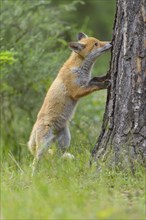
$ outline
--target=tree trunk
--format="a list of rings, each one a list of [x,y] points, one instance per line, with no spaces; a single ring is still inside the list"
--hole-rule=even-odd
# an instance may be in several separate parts
[[[145,64],[146,56],[146,16],[146,6],[143,0],[117,0],[117,5],[112,42],[113,42],[112,54],[109,73],[112,83],[111,87],[108,91],[106,107],[101,132],[92,153],[92,159],[97,161],[99,158],[106,159],[111,155],[110,160],[116,164],[120,164],[127,165],[127,162],[140,161],[146,161],[146,62]]]

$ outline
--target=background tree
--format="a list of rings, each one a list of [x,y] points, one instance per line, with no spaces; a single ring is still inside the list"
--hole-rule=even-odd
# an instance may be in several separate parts
[[[101,158],[104,159],[109,156],[113,162],[117,164],[119,163],[125,166],[130,162],[139,161],[146,161],[146,63],[145,65],[146,49],[145,39],[146,33],[146,6],[143,0],[122,0],[124,1],[117,0],[117,5],[113,37],[113,45],[111,62],[109,74],[112,84],[108,92],[105,114],[104,115],[103,123],[101,132],[92,154],[95,159]]]

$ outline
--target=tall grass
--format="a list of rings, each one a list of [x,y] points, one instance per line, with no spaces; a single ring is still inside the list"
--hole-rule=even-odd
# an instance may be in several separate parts
[[[89,155],[89,151],[84,151],[80,155],[75,153],[75,159],[71,161],[63,160],[56,155],[49,159],[49,161],[43,161],[40,165],[39,169],[36,175],[32,179],[28,159],[23,163],[21,165],[21,170],[15,163],[10,166],[6,163],[8,162],[3,163],[2,178],[2,183],[1,187],[2,191],[2,196],[1,200],[2,204],[2,213],[3,219],[117,219],[132,219],[130,220],[139,219],[145,219],[145,206],[144,183],[144,171],[140,168],[138,168],[134,177],[130,172],[126,172],[111,170],[103,166],[101,170],[99,170],[94,166],[90,169],[88,165]]]

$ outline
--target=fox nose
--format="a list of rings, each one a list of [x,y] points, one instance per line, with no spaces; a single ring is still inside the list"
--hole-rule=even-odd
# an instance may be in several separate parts
[[[112,46],[112,41],[106,41],[105,40],[104,45],[108,44]]]
[[[112,42],[107,42],[107,46],[108,44],[110,48],[111,47],[113,46]]]

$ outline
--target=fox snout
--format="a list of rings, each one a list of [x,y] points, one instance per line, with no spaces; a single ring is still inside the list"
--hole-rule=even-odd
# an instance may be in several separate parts
[[[112,43],[111,42],[107,42],[101,49],[103,49],[103,51],[109,50],[112,46]]]
[[[93,50],[87,57],[87,59],[90,59],[92,56],[93,61],[94,60],[99,56],[103,54],[105,52],[109,50],[112,46],[111,42],[108,42],[104,44],[104,46],[98,48]]]

